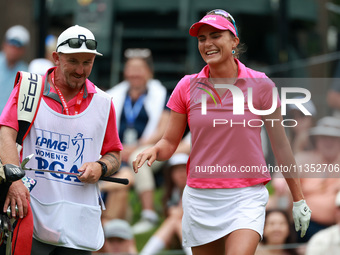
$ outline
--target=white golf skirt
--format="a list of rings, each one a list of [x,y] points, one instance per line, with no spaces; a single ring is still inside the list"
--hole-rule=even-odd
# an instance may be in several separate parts
[[[183,211],[184,211],[182,223],[183,243],[183,247],[193,247],[203,245],[221,238],[238,229],[249,229],[257,231],[262,239],[265,217],[265,210],[269,195],[266,188],[262,183],[251,187],[228,189],[199,189],[186,186],[183,193]]]

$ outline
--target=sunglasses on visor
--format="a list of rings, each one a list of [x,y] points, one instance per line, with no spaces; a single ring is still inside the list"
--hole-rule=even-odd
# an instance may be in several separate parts
[[[92,50],[96,50],[97,46],[97,41],[96,41],[92,39],[87,39],[75,38],[71,38],[61,43],[57,46],[56,51],[58,51],[58,48],[63,45],[68,44],[69,47],[72,48],[80,48],[84,42],[87,48],[87,49]]]
[[[235,21],[231,14],[230,14],[224,10],[220,9],[215,9],[213,10],[208,12],[206,15],[212,15],[216,14],[221,15],[227,19],[229,17],[231,19],[235,29],[236,33],[237,37],[238,36],[238,32],[237,30]]]

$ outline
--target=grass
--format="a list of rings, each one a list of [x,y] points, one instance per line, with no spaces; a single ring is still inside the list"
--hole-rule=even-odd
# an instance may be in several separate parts
[[[159,216],[160,216],[160,220],[157,225],[154,229],[148,232],[141,234],[135,236],[136,243],[138,251],[142,251],[141,250],[150,238],[156,231],[161,224],[164,219],[164,216],[162,216],[162,202],[163,192],[162,188],[159,188],[155,190],[154,195],[154,203],[155,209]],[[142,208],[141,207],[141,203],[139,198],[136,192],[132,189],[129,193],[129,200],[132,211],[132,221],[131,223],[132,225],[137,222],[140,218]]]
[[[154,206],[156,211],[160,217],[160,219],[156,227],[152,230],[143,234],[135,235],[136,244],[138,252],[140,252],[144,246],[151,237],[157,230],[162,223],[164,219],[163,210],[162,205],[163,191],[162,187],[155,189],[154,196]],[[129,193],[129,200],[132,211],[132,218],[131,223],[132,225],[137,222],[140,218],[141,210],[142,210],[140,200],[136,192],[132,189]],[[181,250],[165,250],[161,252],[160,251],[159,255],[173,254],[180,255],[185,255],[185,253]]]

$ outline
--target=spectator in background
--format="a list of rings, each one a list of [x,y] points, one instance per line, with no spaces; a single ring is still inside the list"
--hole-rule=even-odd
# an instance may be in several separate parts
[[[5,39],[2,46],[2,50],[0,53],[0,115],[11,93],[13,88],[14,80],[18,71],[28,71],[28,66],[23,60],[28,45],[30,40],[30,35],[27,29],[19,24],[8,29],[5,35]]]
[[[338,117],[340,117],[340,84],[339,80],[340,74],[340,61],[338,61],[335,72],[334,77],[334,79],[329,90],[328,89],[327,98],[327,102],[332,111],[333,116]]]
[[[311,151],[302,152],[297,154],[296,157],[297,166],[305,171],[301,175],[301,183],[303,192],[312,212],[309,228],[304,238],[297,240],[300,242],[307,242],[315,233],[336,223],[335,213],[336,209],[334,203],[337,192],[340,190],[339,167],[340,161],[340,119],[328,116],[319,120],[316,126],[310,129],[310,133],[315,149]]]
[[[335,211],[336,224],[321,231],[315,234],[310,240],[307,245],[306,255],[315,255],[336,254],[340,254],[340,192],[338,192],[335,201],[336,210]]]
[[[31,61],[28,67],[28,72],[37,74],[42,75],[44,75],[48,69],[52,68],[54,65],[52,62],[47,59],[43,58],[38,58]]]
[[[125,255],[133,255],[138,254],[131,226],[129,224],[127,221],[119,219],[114,219],[104,224],[105,243],[102,251],[112,255],[124,254]]]
[[[288,118],[296,120],[298,124],[294,127],[288,129],[289,133],[288,135],[292,150],[294,154],[298,153],[302,151],[311,150],[313,149],[313,147],[309,133],[310,128],[314,126],[314,122],[317,112],[315,106],[311,100],[306,103],[304,103],[304,107],[312,114],[310,115],[306,115],[294,104],[288,104]]]
[[[53,63],[54,63],[54,60],[52,56],[52,52],[55,51],[55,50],[57,46],[57,37],[51,34],[50,34],[46,37],[45,42],[45,58],[49,60]]]
[[[46,71],[55,65],[54,62],[53,58],[51,57],[53,52],[56,48],[56,37],[52,35],[48,35],[46,38],[45,43],[45,57],[43,58],[37,58],[33,60],[29,63],[28,70],[28,72],[43,75],[47,72]]]
[[[186,165],[189,157],[188,154],[182,153],[177,153],[170,158],[168,162],[169,167],[165,171],[165,181],[164,208],[164,212],[166,216],[165,220],[153,236],[148,241],[139,255],[150,255],[157,254],[166,247],[169,247],[175,237],[177,237],[180,242],[182,242],[182,229],[181,220],[183,215],[182,202],[182,194],[186,184]],[[183,247],[185,254],[192,254],[191,249]]]
[[[119,135],[124,147],[121,155],[122,159],[122,167],[119,174],[131,176],[132,170],[132,162],[136,155],[146,147],[154,144],[160,139],[164,132],[170,112],[166,107],[167,97],[167,91],[160,81],[153,78],[153,65],[151,53],[150,49],[127,49],[125,52],[126,62],[124,70],[124,76],[125,80],[106,92],[112,96],[116,111],[116,118]],[[146,166],[141,175],[134,175],[134,187],[140,198],[142,205],[141,219],[133,227],[134,234],[138,234],[149,231],[155,227],[158,220],[158,216],[154,209],[153,200],[153,194],[155,187],[155,182],[153,172],[159,169],[162,163],[160,162],[151,168]],[[111,200],[115,205],[115,211],[122,217],[120,211],[125,211],[124,199],[122,195],[119,203],[114,192],[110,192],[107,198],[108,200],[106,204],[109,206]],[[110,217],[108,210],[105,214]],[[121,189],[126,189],[126,187],[118,187]]]
[[[288,215],[286,211],[278,209],[274,209],[270,210],[267,210],[266,213],[264,229],[263,235],[263,239],[259,245],[255,255],[297,255],[296,249],[288,249],[284,247],[285,244],[294,243],[296,239],[295,233],[292,229],[292,225]]]

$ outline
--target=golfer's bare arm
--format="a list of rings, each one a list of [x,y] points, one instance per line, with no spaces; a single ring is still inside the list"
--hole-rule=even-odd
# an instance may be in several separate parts
[[[170,114],[170,118],[168,124],[168,125],[162,138],[161,139],[155,146],[158,150],[157,160],[164,161],[164,160],[168,160],[173,154],[176,150],[179,144],[182,139],[187,123],[187,118],[186,114],[184,114],[178,113],[172,110]]]
[[[271,143],[274,155],[277,162],[277,165],[282,166],[288,166],[290,170],[290,167],[296,165],[295,159],[293,154],[287,137],[284,129],[282,125],[278,124],[282,122],[281,108],[279,107],[272,114],[263,118],[269,120],[265,122],[266,129]],[[291,192],[294,202],[301,201],[299,200],[304,199],[299,178],[298,173],[290,172],[286,172],[282,171],[283,176],[284,176],[287,183]],[[274,123],[276,124],[272,124],[270,120],[274,119],[280,120]]]
[[[149,166],[156,160],[163,161],[168,160],[173,154],[176,150],[183,136],[187,123],[187,115],[175,112],[176,111],[171,111],[169,121],[167,127],[163,136],[154,146],[145,150],[141,153],[137,155],[137,158],[133,162],[133,170],[137,173],[139,168],[147,161]]]

